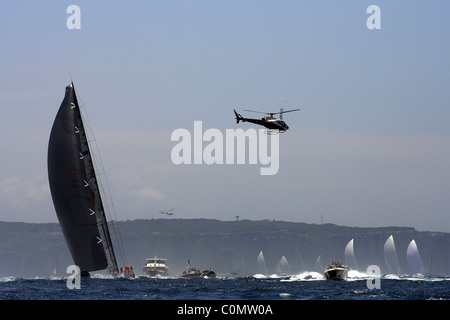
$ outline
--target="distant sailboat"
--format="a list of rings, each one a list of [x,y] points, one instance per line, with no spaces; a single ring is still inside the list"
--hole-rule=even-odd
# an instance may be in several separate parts
[[[321,273],[324,269],[323,265],[321,261],[321,256],[320,254],[316,260],[316,269],[320,271]]]
[[[408,262],[412,272],[417,273],[425,273],[425,269],[421,258],[418,249],[417,245],[414,239],[409,244],[407,248],[407,252],[406,253]]]
[[[290,267],[288,262],[284,255],[282,257],[278,263],[277,264],[276,269],[276,273],[279,275],[289,275],[290,273]]]
[[[67,244],[75,264],[79,267],[83,276],[88,276],[90,271],[107,269],[113,275],[119,272],[107,222],[97,179],[90,150],[73,83],[65,88],[65,95],[55,119],[50,135],[48,149],[48,174],[51,193],[57,216]]]
[[[344,256],[345,254],[345,264],[350,267],[354,270],[358,270],[359,268],[358,264],[357,263],[355,254],[354,249],[354,239],[351,239],[346,246],[345,249]]]
[[[267,270],[265,261],[264,256],[262,251],[261,251],[258,256],[257,259],[257,266],[258,274],[262,274],[265,275],[267,274]]]
[[[385,261],[392,274],[400,274],[401,272],[398,258],[396,250],[393,236],[391,235],[386,241],[384,245],[384,253]]]

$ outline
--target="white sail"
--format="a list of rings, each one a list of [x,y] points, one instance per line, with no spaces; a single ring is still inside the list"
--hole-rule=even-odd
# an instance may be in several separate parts
[[[285,256],[282,256],[282,257],[278,263],[277,262],[276,273],[282,275],[286,274],[290,274],[290,269],[289,264]]]
[[[265,261],[264,256],[262,251],[261,251],[258,256],[257,261],[257,265],[258,273],[261,274],[265,275],[267,274],[267,270]]]
[[[391,272],[391,273],[396,274],[400,274],[401,272],[398,258],[395,246],[395,244],[393,236],[391,235],[386,241],[384,245],[384,253],[385,261]]]
[[[358,270],[360,268],[359,267],[356,260],[354,249],[354,239],[351,239],[348,243],[345,248],[345,253],[344,251],[345,257],[345,264],[350,267],[354,270]]]
[[[418,249],[417,245],[414,239],[409,244],[407,248],[407,254],[406,252],[408,262],[413,273],[425,273],[425,269],[421,258]]]
[[[322,263],[321,260],[321,256],[320,254],[316,260],[316,269],[320,271],[321,272],[323,272],[324,268]]]

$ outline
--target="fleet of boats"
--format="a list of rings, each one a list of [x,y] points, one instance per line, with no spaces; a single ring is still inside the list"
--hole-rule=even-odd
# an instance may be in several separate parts
[[[354,239],[351,239],[344,249],[344,256],[347,263],[344,264],[338,261],[334,261],[327,265],[323,270],[323,279],[328,280],[343,281],[347,280],[349,271],[352,270],[359,270],[354,249]],[[145,275],[152,276],[168,276],[167,259],[160,258],[156,257],[147,259],[143,270]],[[400,270],[393,236],[391,235],[386,241],[384,247],[385,262],[393,273],[399,274]],[[416,243],[413,239],[408,246],[407,253],[407,259],[413,271],[417,273],[424,272],[423,264],[418,251]],[[188,264],[185,270],[178,278],[196,278],[200,277],[209,278],[215,278],[216,274],[212,269],[201,271],[190,263],[188,259]],[[289,267],[287,259],[283,256],[277,265],[277,276],[284,276],[288,275],[287,271]],[[266,274],[267,270],[264,257],[262,250],[257,257],[258,276]],[[319,267],[321,257],[320,255],[316,262]]]
[[[145,276],[156,277],[165,277],[169,276],[169,270],[167,262],[167,259],[155,257],[146,259],[145,265],[143,269],[143,273]],[[211,268],[207,270],[201,271],[194,266],[190,265],[190,260],[188,260],[188,264],[185,271],[180,275],[179,274],[178,278],[196,278],[200,277],[209,278],[215,278],[216,276],[215,272]]]

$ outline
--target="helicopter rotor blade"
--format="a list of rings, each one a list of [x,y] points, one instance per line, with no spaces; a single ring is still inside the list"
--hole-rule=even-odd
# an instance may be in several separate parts
[[[279,112],[265,112],[251,110],[245,109],[243,110],[245,111],[259,113],[271,115],[277,114],[281,114],[289,112],[297,111],[301,109],[299,108],[297,109],[287,110],[285,111],[283,110]]]
[[[251,110],[244,109],[243,111],[253,112],[257,113],[266,114],[273,114],[271,113],[263,112]]]
[[[294,109],[285,111],[284,110],[277,113],[283,114],[281,113],[284,113],[291,112],[300,110],[299,107],[298,109]]]

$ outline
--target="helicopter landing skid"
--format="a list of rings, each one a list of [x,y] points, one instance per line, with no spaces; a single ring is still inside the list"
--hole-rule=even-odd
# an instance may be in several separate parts
[[[276,135],[283,132],[285,131],[281,131],[277,129],[265,129],[264,133],[268,135]]]

